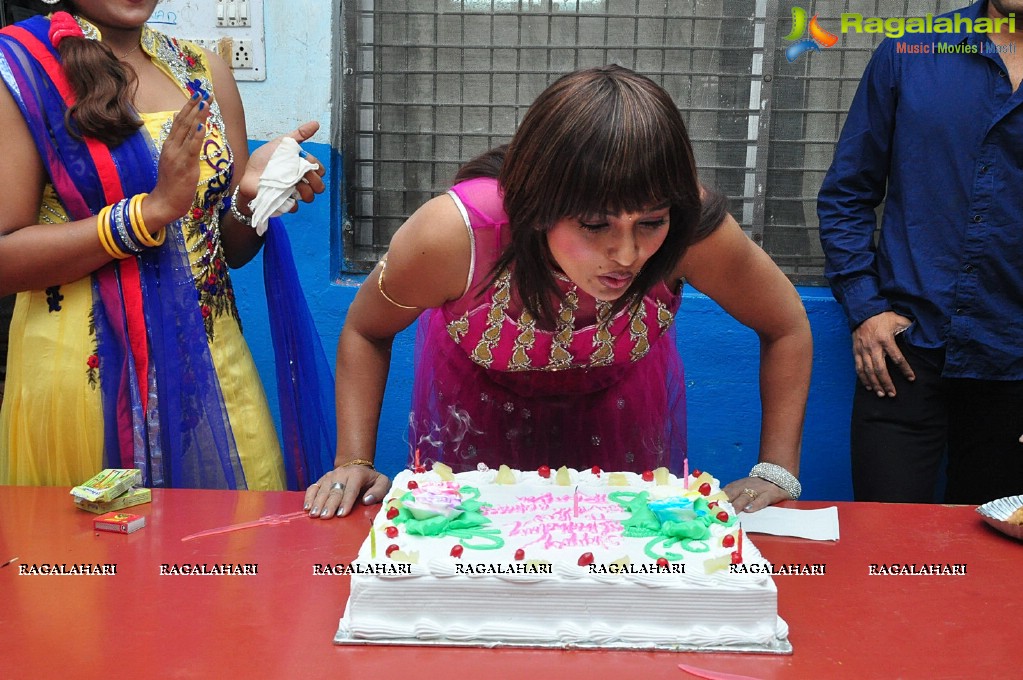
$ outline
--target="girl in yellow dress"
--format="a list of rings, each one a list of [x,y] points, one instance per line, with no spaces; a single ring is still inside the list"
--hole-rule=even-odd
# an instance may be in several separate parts
[[[148,485],[217,488],[282,489],[286,482],[281,450],[260,380],[242,333],[228,268],[248,263],[264,244],[251,227],[247,205],[254,198],[261,173],[279,139],[248,156],[243,107],[234,81],[224,61],[188,42],[172,39],[145,26],[158,1],[77,0],[54,4],[57,12],[6,28],[0,36],[0,76],[8,87],[0,89],[0,205],[0,294],[19,292],[11,327],[6,392],[0,416],[0,484],[74,485],[105,467],[139,467]],[[323,190],[322,171],[308,173],[298,189],[304,202]],[[289,135],[300,143],[317,131],[317,123],[307,123]]]

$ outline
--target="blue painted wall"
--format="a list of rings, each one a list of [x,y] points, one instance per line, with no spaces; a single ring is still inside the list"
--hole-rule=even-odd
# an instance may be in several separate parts
[[[678,322],[678,343],[686,366],[691,466],[709,470],[725,481],[744,476],[757,457],[759,433],[758,342],[756,335],[733,320],[711,299],[687,289]],[[851,485],[848,472],[848,419],[854,382],[849,337],[842,312],[827,288],[800,288],[815,338],[813,373],[804,437],[801,475],[806,499],[851,500]],[[286,220],[301,281],[326,353],[333,367],[338,334],[362,277],[332,278],[330,216],[340,197],[330,191]],[[408,448],[404,437],[411,391],[414,326],[398,336],[394,346],[390,379],[385,397],[377,456],[379,469],[392,475],[405,464]],[[246,336],[265,383],[276,416],[275,378],[263,290],[262,261],[261,256],[242,269],[232,272]],[[330,145],[307,143],[303,146],[330,165]]]

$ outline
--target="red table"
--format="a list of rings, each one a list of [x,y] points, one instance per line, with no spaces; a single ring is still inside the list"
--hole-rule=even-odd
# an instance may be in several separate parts
[[[348,562],[355,557],[375,508],[361,509],[345,521],[304,519],[185,541],[180,539],[195,532],[297,511],[300,493],[154,490],[152,503],[132,510],[147,517],[147,527],[128,536],[93,531],[93,515],[75,508],[66,488],[0,487],[0,564],[16,556],[18,560],[0,569],[0,678],[120,677],[231,678],[359,677],[462,678],[690,678],[677,664],[762,678],[973,678],[1017,675],[1023,662],[1023,544],[987,528],[972,507],[838,503],[842,538],[836,543],[753,535],[764,556],[776,564],[825,564],[824,576],[777,576],[780,615],[789,623],[793,655],[367,646],[337,646],[332,643],[348,592],[348,577],[313,575],[315,564]],[[160,564],[256,564],[256,576],[160,576]],[[870,576],[870,564],[966,564],[965,576]],[[115,576],[23,575],[21,565],[85,563],[116,564]],[[790,507],[813,508],[830,504],[800,501]]]

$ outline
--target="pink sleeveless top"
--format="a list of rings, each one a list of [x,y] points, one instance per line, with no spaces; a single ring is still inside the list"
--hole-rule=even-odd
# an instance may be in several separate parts
[[[673,321],[682,297],[660,283],[638,304],[611,316],[611,304],[593,298],[566,279],[558,282],[563,298],[554,302],[558,319],[554,330],[540,330],[511,287],[510,272],[502,272],[494,283],[487,285],[502,250],[502,232],[509,228],[496,179],[482,178],[459,183],[448,192],[465,219],[472,245],[472,260],[466,292],[461,298],[424,313],[419,320],[416,349],[416,367],[409,430],[410,453],[418,448],[421,462],[442,461],[457,471],[504,464],[521,469],[535,469],[541,465],[641,471],[663,466],[680,473],[686,452],[684,375],[673,332]]]

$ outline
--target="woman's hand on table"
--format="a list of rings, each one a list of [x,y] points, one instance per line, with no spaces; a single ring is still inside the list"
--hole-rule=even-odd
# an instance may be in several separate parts
[[[722,489],[727,495],[729,501],[737,512],[753,512],[785,500],[790,500],[788,493],[773,483],[758,477],[748,477],[731,482]]]
[[[305,494],[304,509],[308,511],[311,517],[328,518],[347,516],[357,502],[368,505],[380,502],[390,487],[390,479],[367,465],[350,465],[336,468],[323,476],[316,482],[309,486]]]

